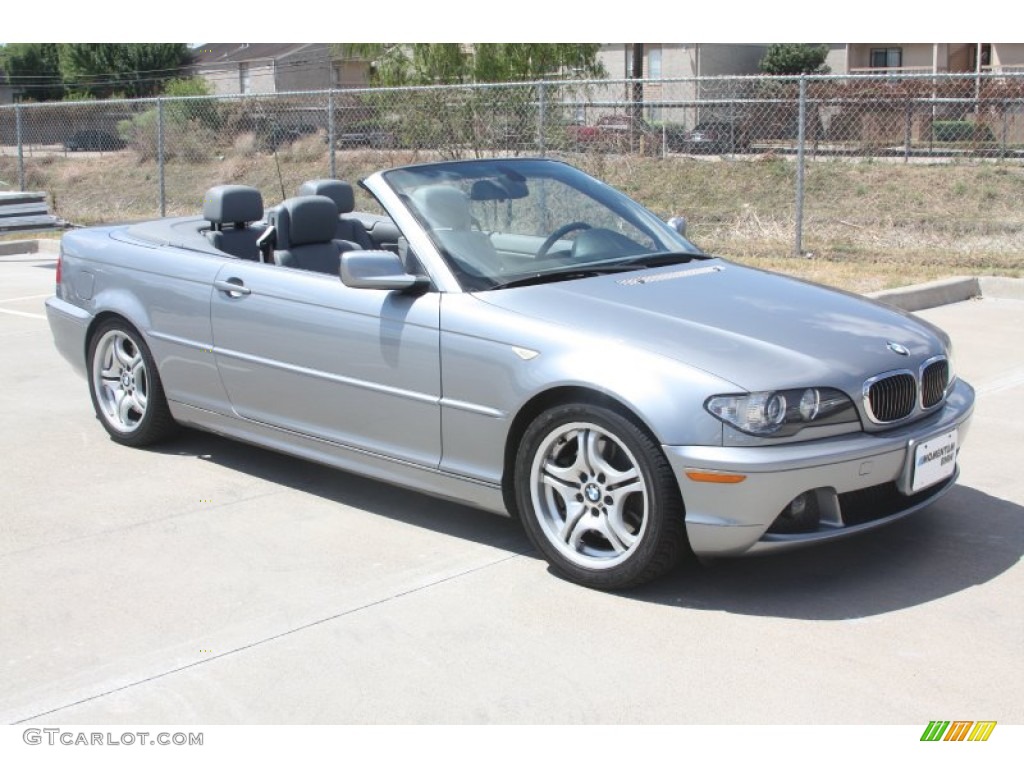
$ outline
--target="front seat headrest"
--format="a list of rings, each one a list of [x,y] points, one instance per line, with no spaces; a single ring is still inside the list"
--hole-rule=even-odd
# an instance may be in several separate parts
[[[327,197],[334,201],[340,215],[352,212],[355,207],[354,191],[352,185],[346,182],[334,179],[320,179],[303,182],[298,191],[299,196],[319,195]]]
[[[336,230],[338,214],[334,201],[324,196],[304,196],[286,199],[281,205],[278,217],[283,213],[287,221],[287,247],[295,247],[315,243],[326,243],[332,241]]]

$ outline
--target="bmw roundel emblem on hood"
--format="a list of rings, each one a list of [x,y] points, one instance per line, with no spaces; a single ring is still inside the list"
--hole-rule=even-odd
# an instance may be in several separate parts
[[[887,344],[888,349],[899,355],[904,356],[909,356],[909,350],[904,346],[898,343],[889,341]]]

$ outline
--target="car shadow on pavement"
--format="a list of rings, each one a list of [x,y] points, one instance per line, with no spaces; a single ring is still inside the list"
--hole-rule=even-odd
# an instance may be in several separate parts
[[[808,620],[838,620],[866,617],[917,606],[990,581],[1016,565],[1024,553],[1024,507],[969,487],[957,486],[933,506],[895,523],[848,539],[784,553],[740,558],[722,558],[684,566],[667,578],[624,594],[631,598],[675,607]]]
[[[1024,553],[1024,507],[963,485],[957,486],[932,507],[890,525],[848,539],[789,552],[736,558],[721,558],[686,564],[660,580],[636,589],[615,593],[617,597],[681,608],[811,620],[839,620],[871,616],[919,605],[994,579],[1018,563]],[[179,438],[149,451],[188,456],[409,525],[539,559],[517,521],[311,462],[203,432],[185,430]]]
[[[195,457],[241,473],[400,522],[514,553],[533,555],[533,549],[518,522],[509,518],[430,496],[313,462],[199,431],[183,430],[180,437],[164,444],[147,448],[152,452]]]

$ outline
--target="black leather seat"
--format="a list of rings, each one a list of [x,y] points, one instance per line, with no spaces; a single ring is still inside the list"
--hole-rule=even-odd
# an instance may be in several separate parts
[[[338,221],[334,238],[355,243],[362,249],[370,250],[376,247],[362,223],[357,219],[349,217],[355,206],[354,191],[352,185],[346,182],[334,179],[321,179],[308,181],[302,184],[297,192],[299,196],[319,195],[330,198],[336,205],[338,213]]]
[[[257,188],[241,185],[220,185],[209,189],[204,197],[203,216],[210,224],[210,230],[204,234],[215,248],[231,255],[248,260],[259,260],[260,256],[257,240],[262,231],[252,228],[250,224],[261,220],[264,212],[262,197]]]
[[[341,252],[360,249],[358,245],[352,242],[335,239],[337,212],[336,203],[324,196],[301,196],[287,199],[271,213],[270,224],[275,229],[276,247],[273,258],[277,265],[339,275]]]

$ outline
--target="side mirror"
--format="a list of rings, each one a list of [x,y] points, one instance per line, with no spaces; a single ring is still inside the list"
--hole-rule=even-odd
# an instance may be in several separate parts
[[[685,218],[681,216],[677,216],[668,219],[667,224],[676,231],[676,232],[685,237],[686,234],[687,222]]]
[[[345,285],[352,288],[408,292],[424,289],[430,285],[430,279],[423,275],[413,275],[407,273],[399,256],[389,251],[377,251],[357,250],[343,253],[341,258],[340,277]]]

